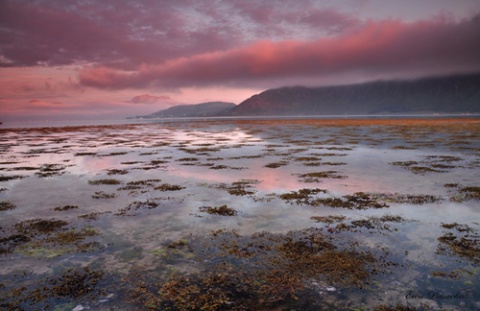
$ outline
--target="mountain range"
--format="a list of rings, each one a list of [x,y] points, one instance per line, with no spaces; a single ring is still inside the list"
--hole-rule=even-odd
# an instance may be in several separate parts
[[[435,77],[412,80],[401,80],[379,81],[349,85],[314,87],[305,87],[299,86],[270,89],[249,98],[237,105],[231,103],[217,102],[172,107],[145,117],[245,116],[272,116],[357,115],[410,114],[437,113],[441,114],[472,113],[480,113],[480,73],[441,77]]]
[[[203,117],[216,116],[224,111],[229,111],[236,107],[236,104],[232,103],[224,102],[206,102],[206,103],[186,105],[182,105],[174,106],[164,110],[161,110],[152,114],[146,116],[142,116],[142,118],[171,118],[194,117]]]

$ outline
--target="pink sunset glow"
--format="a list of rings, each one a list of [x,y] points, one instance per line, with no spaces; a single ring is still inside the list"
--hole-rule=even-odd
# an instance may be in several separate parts
[[[118,118],[152,113],[175,105],[215,101],[229,101],[238,103],[265,89],[291,85],[315,86],[354,83],[383,79],[404,79],[480,71],[480,3],[476,0],[442,1],[435,0],[413,1],[352,0],[348,1],[312,0],[281,1],[148,1],[103,1],[95,3],[78,0],[70,1],[51,0],[29,1],[3,0],[0,6],[0,120]]]

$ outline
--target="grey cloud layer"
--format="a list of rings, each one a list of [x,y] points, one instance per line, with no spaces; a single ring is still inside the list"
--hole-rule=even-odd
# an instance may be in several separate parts
[[[230,85],[271,87],[279,83],[294,83],[355,73],[371,77],[380,76],[391,77],[450,73],[480,70],[480,16],[476,11],[467,19],[458,19],[447,16],[430,17],[412,22],[393,19],[361,20],[352,13],[332,6],[333,1],[286,0],[282,1],[260,0],[254,1],[236,0],[210,1],[192,0],[86,1],[40,0],[36,1],[18,0],[2,0],[0,4],[0,63],[2,67],[80,65],[79,80],[83,85],[110,89],[156,87],[170,88],[194,86]],[[359,6],[362,1],[353,1]]]

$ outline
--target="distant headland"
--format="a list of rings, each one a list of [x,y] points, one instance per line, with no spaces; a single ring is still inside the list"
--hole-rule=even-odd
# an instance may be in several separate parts
[[[317,87],[308,87],[298,86],[270,89],[249,98],[237,105],[232,103],[218,102],[203,103],[195,105],[179,105],[148,115],[136,118],[206,117],[223,116],[279,116],[348,115],[435,114],[469,114],[480,113],[480,73],[440,77],[433,77],[414,80],[400,80],[378,81],[359,84]]]

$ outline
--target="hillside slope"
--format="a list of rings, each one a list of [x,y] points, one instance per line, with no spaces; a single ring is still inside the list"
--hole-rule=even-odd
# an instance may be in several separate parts
[[[199,117],[214,116],[221,113],[226,110],[230,110],[237,106],[233,103],[221,102],[209,102],[205,103],[188,105],[180,105],[171,107],[146,116],[142,116],[142,118],[162,118],[195,117]]]
[[[386,114],[446,113],[480,113],[480,74],[466,75],[403,81],[380,81],[361,84],[312,88],[304,87],[287,87],[267,90],[246,100],[231,110],[230,114],[239,116],[246,115],[340,115],[347,114],[351,115]]]

